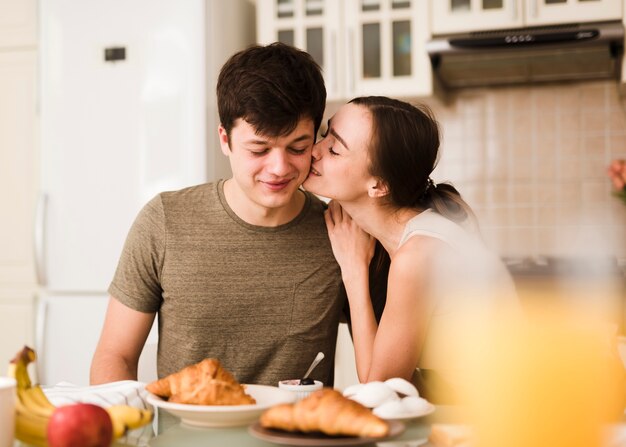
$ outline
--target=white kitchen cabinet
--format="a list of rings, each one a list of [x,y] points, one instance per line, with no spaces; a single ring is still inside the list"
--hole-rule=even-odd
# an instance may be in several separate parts
[[[34,47],[37,43],[37,0],[0,0],[0,48],[4,49],[8,48],[25,47],[29,46]]]
[[[264,44],[279,41],[300,48],[308,52],[321,67],[324,74],[328,98],[333,99],[340,98],[345,88],[344,81],[340,70],[342,66],[341,61],[345,61],[344,47],[341,43],[342,38],[341,31],[342,2],[335,0],[257,0],[257,41]]]
[[[5,365],[23,344],[32,345],[34,340],[33,319],[33,305],[36,288],[32,236],[37,185],[36,158],[36,81],[37,51],[28,47],[5,48],[0,51],[0,275],[0,365]]]
[[[431,67],[424,44],[430,39],[428,1],[421,0],[346,0],[345,22],[347,29],[347,45],[349,57],[347,64],[347,79],[349,96],[374,95],[401,96],[429,96],[432,92],[432,82]]]
[[[513,28],[527,26],[618,20],[622,18],[622,0],[431,0],[432,10],[432,31],[434,35],[476,31]]]
[[[4,286],[0,290],[0,369],[0,375],[4,375],[8,366],[9,362],[24,345],[34,347],[34,322],[33,313],[34,293],[26,289],[14,288],[10,289]]]
[[[424,48],[426,42],[430,37],[428,0],[257,0],[257,36],[259,43],[265,44],[276,41],[288,43],[308,51],[323,69],[329,100],[346,100],[359,95],[428,96],[432,91],[430,63]]]
[[[482,30],[490,30],[519,27],[523,26],[523,8],[522,1],[516,0],[431,0],[432,14],[432,34],[446,34]]]
[[[24,285],[35,282],[32,238],[37,181],[36,162],[36,78],[37,52],[32,50],[0,52],[0,130],[0,208],[2,212],[0,222],[0,288],[4,285]]]
[[[622,0],[526,0],[525,5],[525,21],[528,26],[551,24],[586,22],[617,20],[622,19]]]
[[[68,382],[80,386],[89,386],[89,376],[92,357],[97,345],[109,300],[108,295],[104,294],[65,295],[60,294],[41,297],[38,303],[38,314],[36,319],[38,338],[36,345],[39,356],[37,367],[40,383],[47,386],[52,386],[62,382]],[[156,360],[158,337],[157,325],[155,322],[149,334],[138,363],[138,381],[149,382],[157,379]]]

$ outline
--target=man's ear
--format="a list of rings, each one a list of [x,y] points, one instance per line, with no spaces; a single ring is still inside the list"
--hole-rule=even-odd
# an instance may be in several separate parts
[[[229,156],[231,151],[229,144],[229,139],[228,134],[223,126],[220,123],[218,130],[220,145],[222,151],[224,155]]]
[[[387,186],[385,182],[378,178],[373,178],[370,182],[368,186],[368,196],[374,198],[383,197],[387,195],[389,191]]]

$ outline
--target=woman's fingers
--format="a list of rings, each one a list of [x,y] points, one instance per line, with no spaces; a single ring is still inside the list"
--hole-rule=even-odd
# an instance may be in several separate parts
[[[333,220],[336,224],[340,223],[343,219],[343,214],[341,205],[337,202],[333,200],[329,204],[329,210],[331,211]]]
[[[334,223],[332,213],[330,209],[326,209],[324,213],[324,217],[325,221],[328,231],[332,230],[334,227]]]

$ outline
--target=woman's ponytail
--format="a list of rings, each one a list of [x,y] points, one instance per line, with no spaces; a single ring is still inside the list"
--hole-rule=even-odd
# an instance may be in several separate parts
[[[431,208],[439,214],[449,219],[458,223],[463,223],[469,219],[475,221],[475,216],[471,208],[462,198],[460,194],[452,184],[448,183],[441,183],[437,184],[432,182],[429,177],[429,181],[425,191],[419,203],[424,208]]]
[[[356,98],[349,102],[368,108],[372,118],[372,131],[368,150],[369,160],[369,173],[385,182],[389,192],[386,196],[380,199],[382,204],[398,209],[408,207],[423,209],[430,208],[447,218],[458,223],[464,223],[470,218],[475,226],[475,216],[468,204],[463,200],[455,187],[447,183],[435,184],[429,176],[435,168],[439,156],[440,136],[439,126],[430,108],[422,104],[413,105],[402,101],[385,97],[372,96]]]

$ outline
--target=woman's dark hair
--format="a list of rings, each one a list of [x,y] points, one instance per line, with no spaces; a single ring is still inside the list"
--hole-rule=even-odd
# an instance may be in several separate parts
[[[236,119],[241,118],[248,122],[261,134],[272,136],[286,135],[294,130],[301,119],[308,118],[313,119],[316,135],[323,117],[326,99],[326,91],[322,74],[319,66],[308,53],[288,45],[277,42],[266,46],[254,45],[231,56],[221,69],[218,79],[216,92],[220,121],[229,136]]]
[[[371,96],[356,98],[349,102],[369,109],[372,119],[372,131],[369,146],[369,168],[370,174],[381,179],[388,189],[388,194],[383,199],[389,205],[395,207],[431,208],[438,213],[456,222],[461,222],[474,215],[469,206],[461,197],[459,192],[449,183],[436,184],[431,180],[430,175],[436,165],[439,153],[440,133],[438,124],[429,108],[424,105],[414,105],[398,100],[385,97]]]

